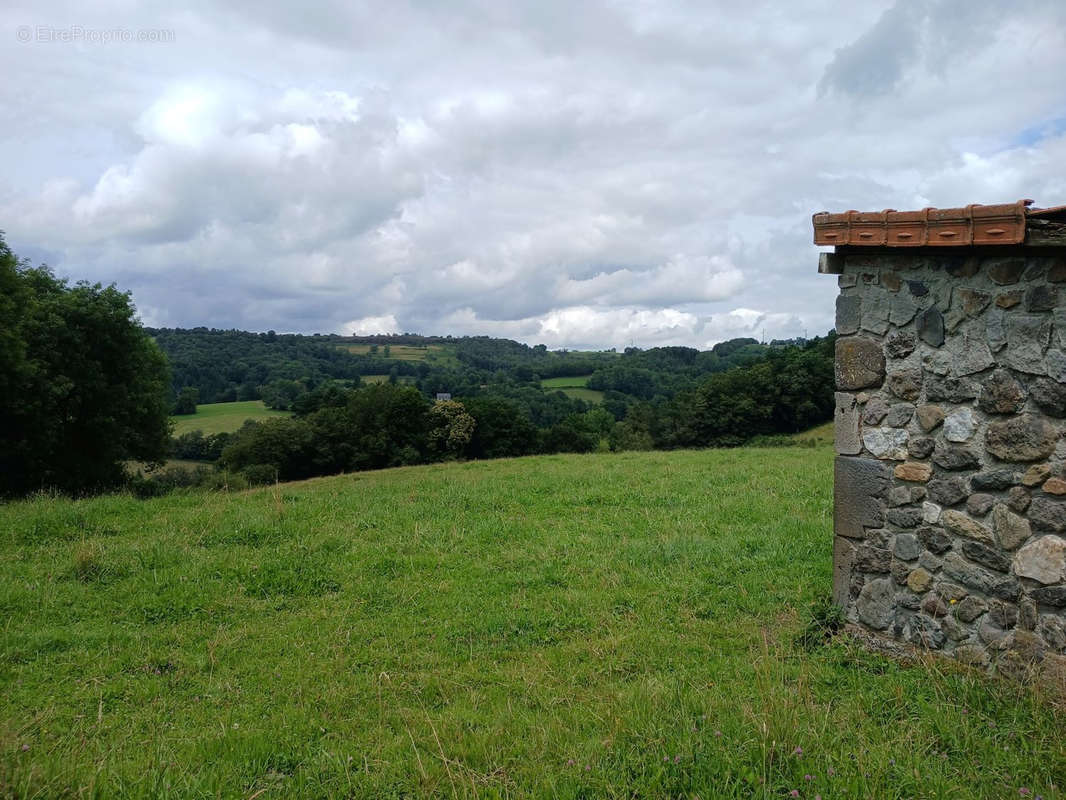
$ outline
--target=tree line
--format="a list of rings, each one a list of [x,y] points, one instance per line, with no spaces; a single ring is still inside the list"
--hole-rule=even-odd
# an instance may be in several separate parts
[[[131,486],[152,494],[162,482],[130,475],[126,467],[132,460],[154,466],[173,456],[218,464],[224,479],[258,482],[453,459],[496,458],[540,453],[739,445],[753,437],[795,432],[832,417],[833,337],[766,346],[748,338],[721,343],[708,351],[678,347],[575,353],[486,337],[402,337],[404,346],[438,345],[437,360],[413,362],[384,358],[385,349],[402,343],[387,337],[375,338],[378,354],[348,352],[351,338],[193,329],[145,329],[139,324],[129,292],[84,282],[73,284],[16,257],[0,236],[0,497],[45,489],[80,494]],[[168,414],[220,399],[259,399],[293,412],[293,418],[248,423],[234,434],[170,436]],[[602,392],[602,403],[589,403],[541,385],[541,378],[587,374],[589,387]],[[388,382],[364,385],[361,378],[384,365],[389,369]],[[211,484],[213,472],[197,471],[196,482]],[[438,391],[452,394],[453,401],[432,402]]]

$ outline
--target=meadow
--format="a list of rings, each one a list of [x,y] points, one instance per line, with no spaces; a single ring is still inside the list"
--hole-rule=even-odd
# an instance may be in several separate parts
[[[273,410],[266,407],[263,402],[256,401],[229,402],[198,405],[195,414],[170,417],[174,423],[173,435],[177,436],[199,430],[206,434],[213,434],[236,431],[249,419],[259,420],[269,418],[290,416],[290,412]]]
[[[406,361],[434,361],[445,353],[445,348],[440,345],[426,345],[422,346],[395,344],[389,346],[389,355],[385,355],[385,345],[355,344],[341,344],[341,348],[355,355],[371,355],[371,347],[376,348],[374,352],[378,357]]]
[[[943,663],[900,664],[825,635],[830,585],[832,452],[824,446],[563,456],[434,465],[324,478],[240,493],[189,493],[142,501],[119,495],[77,501],[41,497],[0,507],[0,797],[288,798],[511,797],[719,798],[1060,798],[1066,763],[1063,711],[1035,691]]]
[[[588,380],[592,375],[548,378],[540,380],[541,386],[548,390],[557,390],[574,399],[579,399],[591,403],[601,403],[603,399],[603,392],[586,388]]]

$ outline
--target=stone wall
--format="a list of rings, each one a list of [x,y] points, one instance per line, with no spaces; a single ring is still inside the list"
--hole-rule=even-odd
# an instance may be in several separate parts
[[[852,625],[878,639],[932,649],[974,665],[1007,671],[1037,662],[1060,667],[1066,662],[1066,355],[1066,253],[1017,247],[998,248],[984,254],[889,250],[835,256],[840,271],[836,315],[836,358],[834,595]]]

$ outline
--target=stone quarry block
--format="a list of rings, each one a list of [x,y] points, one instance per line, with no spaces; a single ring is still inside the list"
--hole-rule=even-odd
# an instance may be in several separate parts
[[[901,480],[913,482],[924,482],[928,481],[932,474],[932,468],[927,464],[919,462],[905,462],[896,466],[894,470],[895,477]]]
[[[885,375],[885,360],[880,345],[872,339],[858,336],[838,338],[835,345],[835,376],[838,390],[853,390],[881,386]]]
[[[916,407],[916,417],[919,425],[923,431],[928,432],[933,430],[942,423],[945,417],[945,412],[940,406],[927,404]]]
[[[1006,334],[1007,346],[1000,358],[1002,364],[1017,371],[1039,375],[1046,374],[1044,354],[1050,342],[1051,324],[1046,315],[1028,315],[1016,314],[1008,316],[1006,323]]]
[[[1047,464],[1033,464],[1022,474],[1020,482],[1023,486],[1030,487],[1038,486],[1046,480],[1051,474],[1051,467]]]
[[[881,498],[887,489],[890,473],[887,467],[878,460],[858,457],[840,456],[835,459],[834,476],[834,517],[836,534],[853,539],[865,538],[865,528],[880,528],[885,521]]]
[[[998,541],[1001,547],[1007,550],[1013,550],[1018,547],[1031,536],[1031,528],[1028,520],[1012,512],[1004,504],[997,504],[993,509],[992,517],[993,527]]]
[[[916,349],[917,343],[915,335],[909,332],[897,331],[892,334],[887,338],[884,348],[886,354],[889,358],[896,359],[902,359],[907,357]]]
[[[998,285],[1009,285],[1017,283],[1021,279],[1026,267],[1025,260],[1021,258],[1011,258],[995,261],[989,265],[987,273],[991,281]]]
[[[1066,481],[1058,477],[1053,477],[1045,481],[1041,488],[1045,493],[1061,496],[1066,494]]]
[[[866,625],[876,630],[884,630],[890,625],[895,614],[894,607],[894,597],[895,591],[893,581],[887,577],[870,581],[861,590],[856,606],[860,620]]]
[[[1058,418],[1066,418],[1066,386],[1052,379],[1041,378],[1030,384],[1030,393],[1033,400],[1040,410],[1049,415]]]
[[[935,464],[948,471],[956,471],[976,469],[980,466],[980,459],[974,451],[966,447],[937,443],[934,449],[932,459]]]
[[[1025,293],[1025,300],[1026,310],[1032,312],[1043,312],[1050,311],[1058,305],[1058,288],[1054,286],[1045,284],[1039,284],[1030,287]]]
[[[914,367],[891,371],[888,375],[888,388],[891,393],[902,400],[912,401],[918,399],[922,385],[922,375],[920,369]]]
[[[1048,457],[1054,450],[1058,435],[1057,430],[1043,418],[1035,415],[1024,414],[1007,420],[992,422],[988,427],[986,434],[986,446],[989,452],[1004,461],[1019,462],[1034,461]]]
[[[857,455],[861,450],[861,441],[859,435],[859,412],[854,394],[837,392],[835,396],[834,441],[836,453],[846,455]]]
[[[992,533],[988,528],[972,519],[964,513],[953,510],[944,510],[941,515],[941,523],[947,531],[958,536],[965,537],[991,545],[995,545],[996,543]]]
[[[927,344],[933,347],[941,347],[945,340],[945,328],[943,315],[936,307],[930,307],[919,315],[916,322],[916,329],[918,337]]]
[[[994,414],[1013,414],[1022,410],[1026,400],[1027,392],[1020,382],[1007,370],[997,369],[983,383],[978,400],[978,407],[987,413]]]
[[[856,333],[859,329],[861,316],[861,296],[857,294],[851,295],[839,295],[836,300],[836,322],[835,327],[838,335],[847,335]]]
[[[1047,535],[1028,543],[1014,554],[1013,567],[1016,575],[1035,580],[1045,585],[1058,583],[1066,579],[1066,540],[1054,535]]]
[[[835,536],[833,550],[833,602],[841,606],[847,605],[849,598],[849,589],[854,562],[855,548],[854,544],[846,538],[839,536]]]
[[[976,428],[976,423],[972,411],[969,407],[962,407],[953,412],[946,417],[943,424],[943,435],[949,442],[965,442],[973,436]]]
[[[862,438],[863,444],[867,451],[879,459],[900,460],[906,458],[908,435],[904,430],[889,428],[874,428],[863,431]]]

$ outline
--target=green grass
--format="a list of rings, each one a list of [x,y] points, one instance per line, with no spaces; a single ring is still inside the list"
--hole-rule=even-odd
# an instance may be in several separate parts
[[[584,375],[580,376],[558,377],[542,379],[541,384],[543,387],[551,389],[574,388],[582,388],[586,386],[591,375]]]
[[[360,376],[362,382],[366,384],[377,383],[387,383],[389,379],[389,374],[370,374]],[[404,384],[414,384],[415,380],[414,376],[397,376],[397,382]]]
[[[585,389],[590,375],[583,376],[561,377],[542,379],[541,384],[545,389],[561,391],[569,397],[582,400],[596,405],[603,402],[603,391]]]
[[[0,507],[0,797],[319,798],[459,797],[778,798],[797,788],[805,798],[1016,798],[1022,785],[1049,799],[1063,796],[1049,785],[1066,774],[1064,716],[1031,690],[942,664],[907,667],[839,641],[805,650],[796,640],[831,584],[831,452],[825,447],[547,457],[418,467],[321,479],[238,494],[187,494],[140,502],[121,495],[81,501],[43,498]]]
[[[249,419],[258,419],[291,416],[289,412],[272,410],[265,407],[262,401],[246,401],[242,402],[219,403],[198,405],[196,414],[173,416],[175,437],[198,429],[206,434],[211,434],[236,431]]]
[[[440,345],[427,345],[422,347],[407,345],[390,345],[388,358],[393,360],[416,361],[435,360],[434,356],[442,355],[444,348]],[[367,344],[344,344],[339,346],[351,353],[358,355],[369,355],[372,345]],[[377,345],[376,356],[385,359],[385,345]]]

